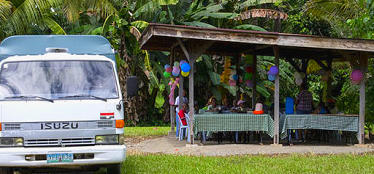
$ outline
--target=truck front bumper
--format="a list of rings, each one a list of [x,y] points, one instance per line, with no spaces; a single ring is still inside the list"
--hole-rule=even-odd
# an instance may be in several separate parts
[[[0,166],[5,167],[37,167],[60,166],[71,166],[88,165],[111,164],[116,164],[120,163],[124,161],[126,156],[126,145],[97,145],[95,146],[90,146],[68,147],[48,147],[10,148],[0,148]],[[47,163],[47,160],[27,160],[25,156],[31,156],[35,155],[42,156],[51,153],[61,153],[84,154],[92,154],[94,155],[92,159],[74,159],[73,162],[51,163]]]

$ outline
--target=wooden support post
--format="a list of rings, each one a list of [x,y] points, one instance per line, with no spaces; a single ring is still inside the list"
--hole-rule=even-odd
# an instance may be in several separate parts
[[[191,68],[189,76],[189,110],[190,124],[191,144],[194,144],[194,129],[193,131],[194,123],[194,65],[195,59],[193,58],[191,58],[189,63]]]
[[[365,135],[364,135],[365,117],[365,107],[366,97],[365,90],[366,76],[365,76],[367,69],[368,63],[368,59],[367,55],[361,54],[360,55],[360,68],[364,75],[364,77],[360,84],[360,100],[359,119],[359,123],[358,140],[359,144],[364,144]]]
[[[174,132],[175,130],[175,120],[174,122],[175,116],[175,107],[174,105],[170,105],[170,116],[171,130],[169,131]],[[173,48],[170,54],[170,63],[171,67],[173,63],[175,59],[174,53],[175,55],[175,53]]]
[[[187,49],[183,42],[178,38],[177,40],[185,55],[185,56],[189,61],[189,63],[191,68],[189,76],[189,104],[190,130],[190,136],[191,144],[194,144],[194,117],[194,64],[197,58],[211,46],[214,42],[210,41],[208,41],[202,42],[197,44],[197,43],[189,45],[189,49],[190,51],[189,53]]]
[[[276,76],[275,81],[274,98],[274,138],[273,143],[275,144],[279,144],[279,72]],[[279,47],[275,46],[274,45],[273,50],[275,58],[275,67],[276,65],[279,69]]]
[[[255,55],[253,56],[252,69],[252,85],[253,83],[252,92],[252,110],[256,109],[255,108],[256,100],[256,87],[257,83],[256,79],[257,69],[257,55]]]

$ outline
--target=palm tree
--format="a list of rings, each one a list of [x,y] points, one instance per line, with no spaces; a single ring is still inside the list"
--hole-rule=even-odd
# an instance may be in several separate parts
[[[374,11],[374,5],[373,1],[363,0],[309,0],[304,7],[304,11],[309,14],[313,16],[324,20],[328,22],[333,28],[340,37],[367,37],[361,34],[366,32],[359,32],[359,34],[355,34],[353,30],[363,30],[365,26],[362,27],[358,26],[354,26],[350,27],[349,21],[354,20],[360,20],[367,21],[372,18],[371,14],[372,15]],[[371,21],[366,23],[371,25]]]

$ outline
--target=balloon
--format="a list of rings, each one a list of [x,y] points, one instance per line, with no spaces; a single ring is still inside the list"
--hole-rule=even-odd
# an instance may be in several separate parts
[[[183,77],[187,77],[189,74],[189,72],[183,72],[182,70],[181,74]]]
[[[357,70],[353,70],[351,74],[351,80],[354,81],[361,81],[363,77],[363,73],[359,70],[355,69]]]
[[[270,69],[272,66],[273,65],[268,65],[267,68],[267,70],[271,70]]]
[[[277,76],[269,74],[268,77],[269,82],[270,81],[274,81],[276,77]]]
[[[360,84],[360,81],[356,81],[353,80],[351,81],[352,83],[353,84],[357,85]]]
[[[178,66],[177,67],[179,66],[179,62],[177,60],[175,63],[174,61],[174,66]]]
[[[185,63],[188,63],[184,60],[181,60],[180,62],[180,66]]]
[[[169,64],[165,64],[167,65],[164,65],[164,68],[165,70],[171,66]]]
[[[246,83],[247,86],[249,87],[253,87],[253,84],[251,80],[247,80]]]
[[[303,80],[301,78],[297,78],[295,81],[296,85],[300,86],[302,84]]]
[[[165,78],[169,78],[170,77],[170,73],[165,71],[163,74]]]
[[[229,85],[232,86],[236,86],[236,81],[232,80],[229,80]]]
[[[172,72],[172,68],[171,67],[167,67],[166,70],[166,72],[171,73]]]
[[[277,66],[272,66],[268,72],[269,75],[277,75],[279,72],[279,70]]]
[[[245,73],[244,78],[244,80],[248,80],[252,79],[252,74],[250,73]]]
[[[238,76],[239,75],[235,74],[231,77],[233,77],[233,80],[236,80],[234,81],[238,80]]]
[[[191,68],[189,64],[187,63],[185,63],[181,65],[181,70],[184,72],[189,72]]]
[[[179,76],[180,70],[178,66],[174,66],[172,71],[172,75],[176,77]]]
[[[248,66],[245,68],[245,71],[248,73],[252,73],[253,69],[252,71],[252,67]]]

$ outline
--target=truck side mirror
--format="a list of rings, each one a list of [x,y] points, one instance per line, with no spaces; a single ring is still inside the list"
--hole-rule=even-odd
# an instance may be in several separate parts
[[[127,95],[128,97],[132,97],[137,96],[138,90],[138,78],[135,76],[131,76],[127,78],[126,87]]]

